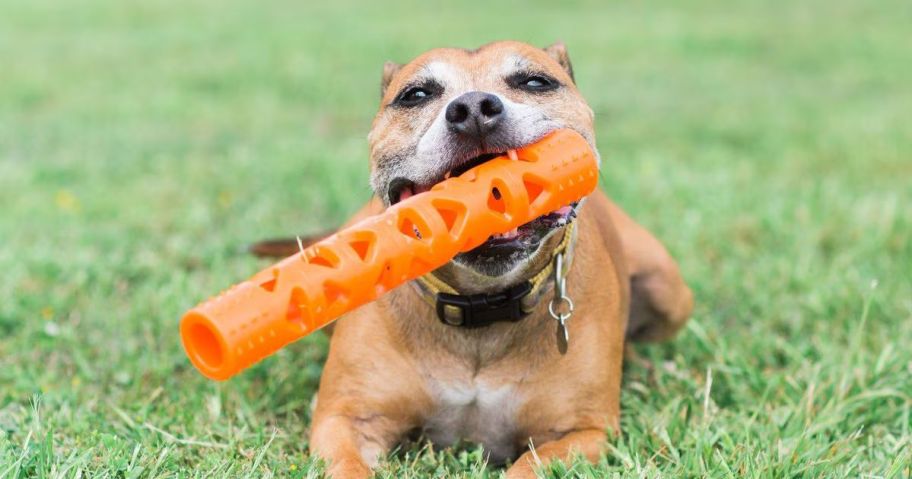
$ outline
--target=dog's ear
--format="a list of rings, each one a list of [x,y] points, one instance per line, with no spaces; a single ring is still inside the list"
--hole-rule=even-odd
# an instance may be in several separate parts
[[[566,46],[563,42],[559,41],[543,49],[549,56],[560,64],[568,74],[573,81],[575,82],[572,66]]]
[[[403,65],[390,61],[386,61],[383,67],[383,70],[381,82],[381,97],[385,95],[386,91],[394,76],[398,71],[400,71]]]

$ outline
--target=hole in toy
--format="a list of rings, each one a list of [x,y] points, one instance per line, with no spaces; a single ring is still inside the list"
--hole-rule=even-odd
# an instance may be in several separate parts
[[[501,214],[505,213],[506,209],[506,206],[501,193],[497,187],[493,187],[489,196],[487,206],[488,204],[488,208]]]
[[[218,338],[209,325],[201,321],[197,321],[189,329],[189,340],[187,344],[188,348],[193,355],[204,367],[212,369],[217,369],[221,368],[223,364],[224,354],[222,346]]]
[[[268,292],[273,292],[276,284],[279,272],[276,268],[272,272],[272,278],[258,285],[263,289]]]
[[[373,241],[368,239],[362,240],[356,240],[349,243],[350,247],[354,250],[361,260],[364,261],[368,258],[369,254],[373,245]]]
[[[339,258],[330,249],[321,248],[315,252],[312,256],[307,259],[307,263],[314,265],[333,268],[337,267],[339,263]]]
[[[292,322],[298,322],[303,323],[306,312],[306,307],[307,302],[306,297],[301,289],[294,289],[291,294],[290,297],[286,312],[286,320]]]
[[[523,184],[528,196],[529,203],[531,204],[540,196],[544,189],[543,185],[534,178],[527,175],[523,177]]]
[[[443,220],[448,232],[453,233],[456,229],[460,229],[462,225],[462,221],[465,216],[466,207],[462,204],[458,202],[444,199],[439,199],[432,202],[432,205]]]
[[[399,229],[402,234],[411,238],[425,241],[430,239],[430,230],[424,222],[419,218],[413,218],[404,214],[399,220]]]
[[[451,210],[437,210],[445,224],[448,231],[451,231],[456,219],[457,213]]]

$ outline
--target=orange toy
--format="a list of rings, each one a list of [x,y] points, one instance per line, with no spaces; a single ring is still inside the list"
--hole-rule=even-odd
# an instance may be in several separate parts
[[[459,253],[473,249],[495,234],[502,234],[582,198],[596,188],[598,171],[596,158],[586,141],[573,130],[558,130],[537,143],[517,150],[516,161],[503,156],[484,163],[455,178],[444,180],[428,191],[401,201],[381,214],[364,220],[256,274],[252,278],[201,304],[184,315],[180,326],[183,345],[192,363],[207,377],[221,381],[228,378],[291,342],[315,331],[347,312],[374,299],[400,285],[444,265]]]

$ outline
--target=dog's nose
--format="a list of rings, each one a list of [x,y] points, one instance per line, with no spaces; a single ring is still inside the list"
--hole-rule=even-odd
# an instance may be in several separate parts
[[[445,118],[450,129],[456,133],[478,139],[482,139],[486,135],[498,127],[503,117],[504,106],[500,99],[495,95],[489,93],[473,91],[464,94],[451,101],[446,109]]]

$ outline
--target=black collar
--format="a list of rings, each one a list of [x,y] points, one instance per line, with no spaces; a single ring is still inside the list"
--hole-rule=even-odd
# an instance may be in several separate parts
[[[523,282],[498,293],[488,294],[483,293],[470,295],[453,294],[440,292],[436,293],[436,314],[441,321],[449,325],[470,328],[479,328],[498,322],[515,322],[525,317],[528,313],[523,307],[523,299],[527,297],[532,290],[532,283],[528,281]]]
[[[433,308],[441,322],[451,326],[469,328],[478,328],[487,326],[497,322],[516,322],[522,319],[535,309],[545,292],[550,289],[552,277],[554,273],[554,258],[559,255],[564,255],[568,270],[572,260],[572,247],[575,230],[575,222],[571,222],[565,230],[563,239],[553,252],[551,260],[542,270],[533,277],[503,291],[490,294],[483,293],[468,295],[459,294],[455,289],[431,273],[415,279],[412,283],[418,290],[419,295]]]

